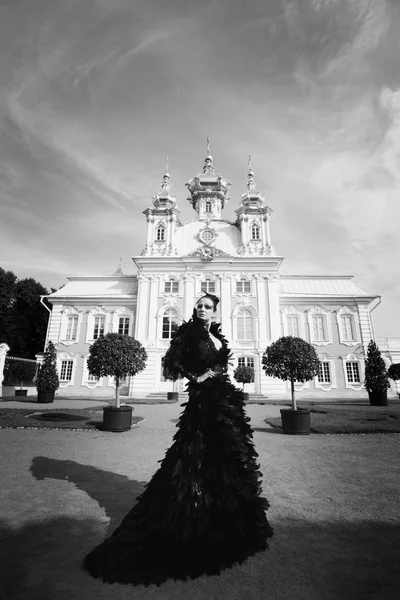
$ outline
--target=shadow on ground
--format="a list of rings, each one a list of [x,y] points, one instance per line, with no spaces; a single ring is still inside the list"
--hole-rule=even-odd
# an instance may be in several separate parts
[[[111,520],[108,528],[98,520],[89,518],[79,519],[64,516],[13,528],[4,522],[0,523],[0,581],[0,600],[29,600],[119,599],[196,600],[217,598],[221,600],[258,600],[266,597],[282,600],[354,599],[359,600],[382,599],[391,600],[399,597],[400,565],[398,559],[400,552],[400,527],[374,521],[354,523],[311,522],[282,515],[272,523],[275,533],[268,550],[250,558],[242,564],[222,572],[220,576],[202,577],[184,582],[170,580],[161,586],[135,587],[116,584],[110,585],[94,579],[81,568],[82,558],[112,532],[135,502],[135,497],[144,490],[145,483],[130,480],[124,476],[74,462],[35,457],[31,467],[32,474],[38,481],[47,478],[67,480],[96,500]]]

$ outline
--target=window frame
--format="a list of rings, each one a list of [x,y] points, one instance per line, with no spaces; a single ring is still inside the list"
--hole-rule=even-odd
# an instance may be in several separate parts
[[[331,312],[324,308],[320,305],[316,305],[307,311],[309,328],[310,343],[319,346],[325,346],[333,343],[332,336],[331,316]],[[316,339],[314,329],[314,318],[319,318],[317,317],[322,317],[322,321],[324,329],[324,339]]]
[[[178,329],[180,322],[180,318],[178,310],[174,307],[168,306],[161,315],[161,336],[160,336],[163,341],[168,341],[172,339],[173,334],[176,331],[172,331],[172,313],[176,317],[177,327]],[[167,317],[167,313],[169,313],[169,321],[168,332],[169,336],[164,336],[164,330],[165,332],[164,326],[165,320]]]
[[[345,385],[346,389],[350,389],[354,391],[359,391],[363,388],[364,376],[364,360],[354,354],[348,354],[342,357],[342,365],[344,376]],[[347,367],[347,363],[357,363],[358,367],[358,371],[360,382],[349,381]]]
[[[288,317],[297,317],[298,335],[292,337],[297,337],[305,339],[305,335],[304,328],[305,317],[304,312],[298,309],[294,305],[290,305],[285,307],[281,312],[282,321],[283,327],[283,335],[286,336],[293,335],[289,333],[289,326]]]
[[[235,316],[235,325],[236,339],[240,342],[247,342],[251,341],[254,342],[255,337],[254,332],[255,334],[255,329],[254,316],[251,310],[246,306],[241,306],[237,312]],[[243,315],[244,320],[245,318],[244,326],[243,330],[245,334],[243,338],[239,336],[239,320],[242,316],[241,312],[242,313],[246,313],[250,316],[247,317]],[[251,332],[251,336],[249,337],[246,335],[247,331],[247,327],[246,320],[250,318]]]
[[[209,277],[205,277],[200,283],[200,293],[203,294],[210,293],[215,294],[216,290],[216,284],[215,280],[214,280]],[[203,284],[206,284],[206,290],[203,289]],[[211,284],[213,289],[209,289]]]
[[[338,328],[339,340],[340,343],[349,347],[357,345],[360,341],[360,333],[358,313],[356,309],[345,305],[336,311],[336,319]],[[346,318],[352,319],[350,320],[353,338],[351,339],[346,339],[345,330],[343,323],[343,320]]]

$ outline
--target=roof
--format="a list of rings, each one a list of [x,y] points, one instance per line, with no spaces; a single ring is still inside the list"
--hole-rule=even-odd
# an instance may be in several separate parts
[[[131,297],[137,293],[137,277],[134,275],[126,275],[122,276],[88,277],[70,277],[68,283],[60,289],[46,297],[51,300],[53,299],[69,297],[106,297],[110,298],[117,297]]]
[[[299,276],[281,275],[280,280],[280,295],[313,296],[357,296],[372,297],[367,293],[360,288],[352,281],[353,276]]]

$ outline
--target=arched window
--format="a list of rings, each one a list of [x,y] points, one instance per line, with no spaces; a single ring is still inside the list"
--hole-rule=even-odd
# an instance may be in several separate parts
[[[205,212],[207,213],[211,213],[212,211],[212,207],[211,200],[206,200],[205,207]]]
[[[163,315],[162,328],[162,339],[171,339],[173,334],[177,329],[179,325],[179,321],[177,312],[172,309],[167,309]]]
[[[215,282],[208,278],[201,282],[201,292],[204,293],[215,293]]]
[[[251,239],[254,240],[259,240],[260,238],[260,226],[255,223],[254,223],[251,228]]]
[[[250,293],[251,289],[250,285],[250,281],[249,281],[244,278],[243,278],[239,280],[241,281],[236,282],[236,292],[239,293]]]
[[[165,281],[164,291],[167,293],[178,293],[179,289],[179,285],[177,280],[176,282],[173,278],[170,278],[166,283]]]
[[[165,228],[162,224],[158,226],[156,233],[156,237],[157,241],[164,241],[165,239]]]
[[[237,317],[237,340],[253,340],[253,318],[251,312],[247,309],[243,308],[238,312]]]

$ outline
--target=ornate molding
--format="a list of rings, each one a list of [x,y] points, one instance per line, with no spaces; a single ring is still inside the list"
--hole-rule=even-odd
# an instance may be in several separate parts
[[[206,245],[189,254],[188,257],[199,257],[203,261],[208,262],[212,261],[215,257],[230,257],[230,255],[222,251],[217,248]]]

